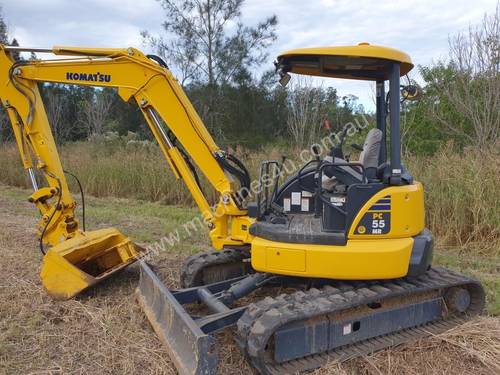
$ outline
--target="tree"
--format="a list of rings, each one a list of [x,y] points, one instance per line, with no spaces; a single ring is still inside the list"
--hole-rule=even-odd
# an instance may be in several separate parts
[[[450,38],[450,59],[448,63],[440,62],[435,66],[422,69],[422,74],[428,85],[428,92],[433,94],[433,101],[430,114],[442,127],[448,134],[467,143],[483,147],[498,141],[500,134],[500,3],[498,3],[494,15],[484,15],[482,23],[478,26],[469,28],[468,32],[459,34],[454,37]]]
[[[300,77],[289,86],[287,126],[295,145],[299,147],[303,147],[307,146],[313,142],[320,127],[322,114],[321,105],[320,90],[312,85],[312,80]]]
[[[267,48],[276,38],[277,17],[273,15],[260,22],[255,26],[245,26],[242,21],[241,11],[244,0],[159,0],[166,14],[166,19],[163,25],[165,36],[152,36],[145,30],[142,35],[172,67],[180,75],[179,79],[182,85],[186,87],[188,94],[203,92],[203,96],[191,97],[195,107],[211,132],[217,135],[223,135],[223,123],[228,119],[228,113],[222,112],[223,102],[230,98],[224,98],[224,92],[230,91],[223,86],[250,86],[254,84],[251,71],[267,59]]]
[[[151,139],[154,137],[144,119],[144,117],[138,106],[134,103],[124,102],[117,94],[111,95],[112,102],[109,114],[111,128],[109,130],[115,131],[120,135],[127,135],[129,131],[138,134],[141,139]]]
[[[209,85],[217,85],[245,80],[250,76],[249,70],[263,62],[267,57],[266,49],[276,38],[275,30],[277,23],[277,18],[274,14],[252,27],[243,25],[241,17],[241,8],[245,0],[159,0],[166,13],[166,18],[163,27],[167,35],[163,37],[153,37],[146,30],[142,33],[145,38],[168,62],[180,70],[182,83],[192,82],[205,83]]]
[[[109,90],[103,89],[101,90],[94,90],[91,96],[81,103],[79,121],[87,130],[88,136],[102,135],[104,133],[106,124],[109,119],[109,113],[113,103],[112,94]]]
[[[4,20],[3,11],[2,7],[0,5],[0,42],[3,44],[8,43],[8,29],[6,24]]]
[[[67,112],[68,96],[64,89],[59,88],[54,85],[47,85],[42,92],[44,92],[45,106],[47,114],[55,140],[59,143],[68,139],[71,133],[71,127],[66,123],[65,119]]]
[[[20,52],[16,51],[10,51],[10,53],[14,60],[21,60],[22,58],[20,54]],[[12,46],[19,47],[19,43],[17,39],[15,38],[13,38],[12,42],[9,44]]]

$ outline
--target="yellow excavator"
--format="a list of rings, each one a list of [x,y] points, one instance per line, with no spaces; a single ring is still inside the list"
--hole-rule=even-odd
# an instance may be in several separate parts
[[[485,300],[483,287],[475,280],[446,269],[432,267],[433,240],[424,223],[424,189],[401,163],[400,102],[419,95],[414,85],[401,86],[401,79],[414,67],[408,54],[394,49],[363,43],[353,46],[296,49],[279,54],[275,66],[283,85],[295,74],[370,81],[376,84],[376,127],[368,131],[358,162],[347,159],[342,148],[348,133],[345,129],[322,159],[316,147],[313,158],[282,182],[284,160],[262,162],[259,180],[252,182],[245,166],[235,156],[218,148],[183,90],[161,58],[132,49],[57,47],[49,49],[0,46],[0,97],[10,119],[24,167],[28,170],[34,191],[30,198],[43,215],[37,227],[41,250],[45,255],[40,279],[51,296],[68,298],[139,259],[141,274],[136,296],[180,374],[215,374],[217,370],[217,345],[214,333],[236,325],[235,339],[248,360],[261,374],[289,374],[315,369],[330,360],[344,360],[448,329],[483,311]],[[37,85],[43,82],[117,88],[120,98],[138,105],[175,176],[184,181],[200,210],[214,249],[188,257],[181,268],[180,290],[168,290],[150,265],[140,258],[146,251],[113,228],[91,232],[81,231]],[[212,206],[199,186],[198,170],[202,172],[220,197]],[[11,54],[25,51],[55,54],[56,59],[15,61]],[[39,187],[36,174],[44,176],[48,186]],[[244,299],[257,289],[263,298]],[[198,309],[187,309],[193,303]]]

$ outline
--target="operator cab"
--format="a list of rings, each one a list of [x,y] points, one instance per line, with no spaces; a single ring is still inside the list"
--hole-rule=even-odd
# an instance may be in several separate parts
[[[348,128],[343,129],[339,143],[322,159],[318,157],[305,165],[295,174],[278,187],[277,181],[273,181],[272,188],[265,187],[258,196],[257,202],[249,205],[249,215],[257,219],[250,229],[252,235],[268,240],[289,243],[299,243],[333,245],[345,245],[352,224],[359,211],[375,194],[390,186],[399,186],[413,183],[413,177],[401,166],[400,151],[400,128],[399,119],[401,91],[400,77],[407,74],[413,67],[409,56],[402,52],[389,48],[361,43],[356,46],[340,47],[308,48],[289,51],[279,56],[275,66],[281,77],[280,82],[286,84],[291,78],[289,73],[358,80],[375,81],[377,90],[376,112],[377,126],[367,132],[363,146],[358,148],[361,153],[358,161],[348,161],[344,156],[343,146]],[[261,177],[276,175],[282,167],[278,161],[265,161],[261,167]],[[388,143],[386,124],[390,115],[390,139]],[[389,81],[389,91],[386,98],[385,81]],[[404,87],[402,92],[409,92],[415,88]]]

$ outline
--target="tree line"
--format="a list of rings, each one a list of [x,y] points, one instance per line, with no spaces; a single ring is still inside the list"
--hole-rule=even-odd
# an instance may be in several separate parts
[[[245,25],[242,16],[244,0],[158,0],[164,11],[163,35],[152,35],[146,30],[142,31],[143,40],[163,58],[177,77],[211,133],[222,146],[240,145],[251,148],[270,143],[304,146],[313,142],[320,136],[324,128],[334,132],[361,115],[373,122],[373,114],[367,113],[354,95],[340,96],[335,88],[316,86],[306,79],[298,79],[294,85],[285,89],[277,85],[273,69],[262,69],[263,64],[269,61],[268,48],[277,38],[278,19],[275,14],[265,17],[254,25]],[[498,144],[500,129],[500,18],[498,4],[495,13],[485,16],[481,24],[472,27],[466,32],[450,37],[448,58],[428,66],[418,66],[423,94],[419,101],[402,103],[402,128],[404,151],[409,153],[432,154],[444,143],[451,142],[458,149],[471,145],[482,147]],[[55,138],[59,142],[84,140],[111,132],[122,135],[133,132],[143,139],[151,139],[150,133],[136,105],[123,102],[116,94],[115,90],[55,84],[40,84],[40,89]],[[12,140],[12,134],[4,112],[0,116],[0,141]],[[17,43],[9,39],[4,19],[0,16],[0,39],[2,43]]]

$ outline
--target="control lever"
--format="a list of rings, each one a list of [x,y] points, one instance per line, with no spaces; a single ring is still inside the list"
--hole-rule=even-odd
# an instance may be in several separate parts
[[[351,144],[351,147],[356,150],[361,151],[363,151],[363,147],[357,144]]]
[[[312,152],[315,157],[315,158],[318,162],[320,159],[320,155],[321,153],[318,147],[318,145],[313,145],[312,148]]]

